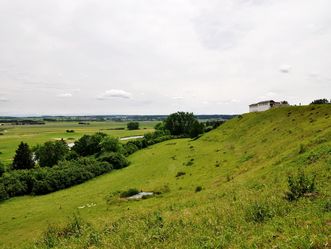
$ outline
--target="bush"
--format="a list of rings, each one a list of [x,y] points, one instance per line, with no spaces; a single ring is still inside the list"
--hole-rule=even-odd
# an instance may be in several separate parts
[[[120,195],[121,198],[124,198],[129,197],[135,195],[139,193],[139,190],[135,188],[131,188],[126,191],[123,191]]]
[[[127,125],[127,129],[130,130],[138,130],[139,128],[139,122],[129,122]]]
[[[199,192],[202,191],[202,187],[201,186],[197,186],[195,190],[195,192]]]
[[[330,103],[327,99],[323,98],[325,99],[317,99],[312,102],[311,101],[311,105],[316,104],[329,104]]]
[[[107,136],[106,136],[100,141],[101,152],[117,152],[121,150],[122,149],[122,145],[120,143],[118,138]]]
[[[177,173],[176,176],[177,177],[183,176],[187,174],[186,173],[181,171]]]
[[[265,203],[260,203],[256,202],[252,204],[251,204],[246,211],[246,219],[247,221],[251,221],[259,223],[263,222],[268,219],[273,217],[273,213],[270,207],[270,206]]]
[[[110,163],[113,167],[115,169],[120,169],[125,167],[129,165],[129,161],[127,159],[123,154],[116,152],[108,152],[110,153],[105,153],[101,155],[98,159],[99,161],[106,162]]]
[[[289,190],[286,194],[286,198],[290,201],[296,200],[301,197],[305,196],[307,194],[312,193],[316,190],[315,185],[315,176],[311,176],[309,177],[305,175],[303,171],[301,171],[295,176],[289,176],[288,179],[288,184]]]
[[[61,161],[58,165],[51,168],[46,167],[44,168],[37,168],[29,170],[13,170],[3,175],[0,179],[0,188],[3,187],[7,196],[10,197],[29,194],[37,194],[37,195],[49,193],[75,185],[86,181],[94,177],[112,171],[112,166],[106,162],[99,162],[92,158],[79,158],[81,159],[70,161]]]
[[[10,197],[8,195],[8,194],[3,183],[0,182],[0,201],[5,200]]]
[[[123,145],[124,150],[124,154],[127,156],[130,155],[139,150],[138,146],[134,143],[130,141],[129,142]]]

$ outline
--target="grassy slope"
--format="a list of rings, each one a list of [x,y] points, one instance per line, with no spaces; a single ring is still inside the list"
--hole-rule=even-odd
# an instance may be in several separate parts
[[[18,145],[22,141],[27,142],[31,146],[51,140],[62,138],[70,142],[74,142],[78,138],[86,134],[91,134],[97,132],[103,132],[116,137],[132,136],[137,135],[143,135],[144,133],[154,131],[153,127],[157,122],[152,121],[148,122],[139,122],[141,130],[108,130],[111,128],[120,128],[118,127],[126,128],[127,122],[120,122],[106,121],[104,122],[89,122],[91,125],[81,125],[76,122],[48,122],[44,125],[13,125],[7,124],[0,127],[0,132],[4,134],[0,136],[0,160],[4,161],[6,164],[10,163],[14,155]],[[66,133],[66,130],[74,130],[74,133]]]
[[[243,248],[279,246],[281,248],[318,248],[331,243],[329,235],[331,231],[331,213],[324,210],[325,204],[331,201],[331,110],[330,106],[309,106],[284,108],[260,113],[252,113],[232,120],[195,141],[185,139],[168,141],[138,152],[130,157],[132,163],[128,168],[105,175],[75,187],[44,196],[15,198],[0,204],[0,246],[5,247],[22,246],[38,238],[41,232],[45,230],[48,224],[63,224],[73,212],[79,212],[81,217],[94,225],[97,229],[101,247],[110,248],[144,248],[148,247],[169,248],[209,248],[220,247]],[[296,173],[300,167],[308,174],[316,174],[317,187],[319,194],[315,199],[303,198],[296,202],[287,202],[283,197],[287,187],[287,174]],[[171,191],[147,200],[128,202],[124,201],[107,204],[106,197],[112,192],[134,187],[144,190],[161,189],[166,183]],[[246,214],[254,202],[269,207],[273,213],[273,217],[262,223],[255,223],[248,219]],[[82,238],[62,242],[61,248],[81,248],[87,246],[89,239]],[[91,202],[96,203],[96,207],[80,209],[77,207]],[[178,171],[183,171],[187,174],[179,178],[174,177]],[[202,186],[204,190],[195,194],[195,186]],[[304,146],[306,152],[299,154],[300,143]],[[193,159],[193,166],[183,165]]]

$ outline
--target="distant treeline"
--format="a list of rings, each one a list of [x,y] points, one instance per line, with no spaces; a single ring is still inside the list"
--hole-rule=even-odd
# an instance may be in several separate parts
[[[27,117],[29,122],[41,122],[72,121],[76,122],[93,121],[116,121],[120,122],[135,121],[162,121],[166,119],[169,115],[92,115],[90,116],[51,116],[31,117]],[[234,115],[212,114],[214,115],[196,115],[196,118],[203,121],[206,120],[227,120],[232,118],[237,115]],[[22,122],[22,118],[10,117],[0,117],[0,122],[5,123],[12,123],[17,121]]]
[[[0,119],[0,123],[9,123],[15,125],[44,125],[45,123],[44,121],[36,120],[28,120],[12,119]]]

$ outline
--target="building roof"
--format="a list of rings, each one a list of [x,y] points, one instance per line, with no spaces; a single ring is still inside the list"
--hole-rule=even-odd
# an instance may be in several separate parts
[[[268,100],[266,101],[262,101],[254,104],[248,105],[251,106],[256,106],[262,104],[270,103],[274,103],[276,102],[272,100]]]

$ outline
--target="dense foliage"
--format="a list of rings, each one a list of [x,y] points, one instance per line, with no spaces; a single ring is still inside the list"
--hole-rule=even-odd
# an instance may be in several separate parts
[[[327,99],[323,98],[325,99],[317,99],[310,103],[313,104],[329,104],[330,103]]]
[[[72,150],[76,152],[78,155],[83,156],[87,156],[96,154],[101,152],[101,142],[107,135],[103,133],[100,132],[93,135],[85,135],[75,142],[74,147],[73,145]]]
[[[36,195],[49,193],[81,183],[94,177],[111,171],[113,169],[112,165],[106,162],[100,162],[93,158],[81,158],[77,160],[67,161],[61,161],[58,165],[51,168],[47,167],[43,168],[38,168],[27,170],[21,170],[19,171],[15,170],[5,173],[0,179],[0,196],[0,200],[15,196],[30,194],[36,194]]]
[[[0,200],[6,199],[15,196],[31,194],[46,194],[84,182],[94,177],[108,172],[114,169],[120,169],[130,165],[127,156],[150,145],[170,139],[177,138],[165,130],[160,130],[153,133],[148,133],[141,139],[130,141],[125,144],[121,144],[119,139],[109,136],[103,133],[97,133],[90,135],[85,135],[75,142],[75,144],[70,151],[64,140],[47,142],[42,145],[37,145],[34,149],[35,159],[38,164],[35,168],[32,158],[32,153],[27,144],[21,143],[17,150],[17,158],[29,158],[33,163],[29,168],[19,167],[4,173],[5,167],[0,163]],[[29,165],[25,163],[21,165]]]
[[[58,141],[49,141],[45,143],[43,144],[45,145],[38,145],[34,148],[35,158],[38,162],[41,167],[51,167],[55,165],[61,160],[62,160],[67,156],[69,152],[69,148],[67,144],[64,140],[60,140]]]
[[[163,128],[169,131],[171,135],[180,135],[192,137],[195,137],[203,133],[204,129],[204,125],[197,120],[193,113],[183,112],[178,112],[170,115],[164,120],[164,124],[157,127],[158,129]]]
[[[127,129],[130,130],[138,130],[139,128],[139,122],[129,122],[127,125]]]
[[[109,152],[102,154],[98,159],[99,161],[106,162],[110,163],[113,167],[115,169],[120,169],[125,167],[129,165],[129,161],[127,159],[122,153],[116,152]]]
[[[22,141],[19,145],[17,150],[16,151],[12,165],[12,168],[17,170],[20,169],[30,169],[34,167],[34,162],[32,152],[30,149],[28,144],[23,142]]]

